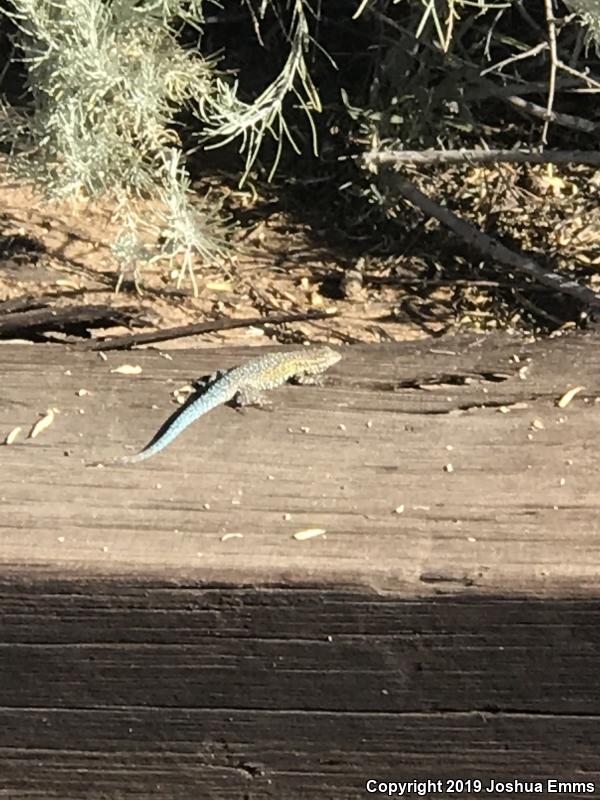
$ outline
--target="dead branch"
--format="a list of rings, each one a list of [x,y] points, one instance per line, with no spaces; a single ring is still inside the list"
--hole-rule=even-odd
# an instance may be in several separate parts
[[[549,270],[544,269],[532,259],[522,254],[513,251],[494,239],[478,230],[471,224],[460,218],[447,208],[440,206],[417,188],[414,184],[396,173],[387,170],[383,177],[387,185],[425,213],[441,222],[470,246],[482,253],[485,257],[507,266],[560,293],[571,296],[589,307],[600,308],[600,296],[590,289]]]
[[[565,64],[562,60],[557,60],[557,66],[562,70],[584,82],[589,88],[593,87],[600,90],[600,80],[589,75],[587,71],[580,71],[569,65]]]
[[[129,349],[137,345],[153,343],[200,334],[243,327],[273,325],[293,322],[319,320],[331,317],[338,313],[334,310],[310,311],[303,313],[283,313],[251,318],[237,319],[227,318],[174,327],[143,333],[126,335],[84,342],[76,345],[76,349],[89,350],[116,350]]]
[[[56,308],[45,304],[41,307],[35,307],[22,311],[15,310],[11,312],[0,315],[0,337],[27,337],[33,333],[38,334],[48,331],[67,330],[74,328],[102,327],[129,324],[139,317],[139,310],[134,308],[115,308],[104,305],[86,305]]]
[[[565,113],[552,111],[548,114],[548,109],[516,96],[510,96],[503,99],[516,108],[546,121],[549,119],[558,125],[563,127],[580,131],[587,133],[593,133],[597,131],[599,126],[586,119]]]
[[[519,53],[503,60],[481,71],[480,74],[482,77],[491,72],[500,72],[504,67],[516,62],[533,57],[548,48],[548,42],[542,42],[533,47],[528,51]]]
[[[431,150],[421,151],[381,150],[364,154],[363,161],[367,166],[376,165],[423,164],[429,165],[440,164],[477,164],[516,163],[565,164],[569,163],[582,164],[600,165],[600,151],[557,151],[533,152],[517,150]]]
[[[548,93],[546,111],[542,135],[542,143],[547,144],[547,137],[550,121],[555,118],[553,110],[556,88],[556,77],[558,61],[555,20],[553,10],[552,0],[544,0],[548,37],[548,42],[550,54],[550,69],[548,87]]]
[[[547,82],[534,81],[524,82],[513,82],[500,86],[495,85],[491,80],[481,79],[479,85],[465,88],[464,99],[467,102],[497,98],[505,98],[511,96],[517,96],[522,97],[528,94],[542,94],[547,92]],[[600,89],[592,86],[581,87],[581,77],[556,77],[556,89],[563,93],[578,94],[585,92],[589,94],[600,93]]]

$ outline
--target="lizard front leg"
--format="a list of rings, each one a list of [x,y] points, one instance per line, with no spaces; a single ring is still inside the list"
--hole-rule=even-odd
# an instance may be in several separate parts
[[[314,385],[319,386],[323,385],[324,379],[321,374],[309,374],[301,373],[296,375],[291,379],[293,383],[304,385]]]

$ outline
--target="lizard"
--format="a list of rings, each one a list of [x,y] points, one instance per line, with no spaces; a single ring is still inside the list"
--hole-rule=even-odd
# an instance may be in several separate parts
[[[304,384],[318,383],[322,373],[341,359],[342,355],[325,345],[304,350],[268,353],[225,372],[217,373],[209,378],[202,394],[193,397],[191,401],[169,418],[145,448],[136,454],[119,459],[120,463],[127,464],[137,463],[153,456],[165,448],[185,429],[200,417],[220,405],[233,401],[239,406],[265,404],[264,391],[278,387],[290,380]]]

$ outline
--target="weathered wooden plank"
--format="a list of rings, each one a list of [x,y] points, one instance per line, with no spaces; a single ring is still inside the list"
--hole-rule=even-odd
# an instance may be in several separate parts
[[[543,719],[524,714],[482,713],[460,714],[391,714],[258,712],[152,709],[73,710],[48,709],[6,715],[0,734],[3,790],[12,798],[55,797],[64,800],[86,798],[137,797],[185,800],[192,797],[261,800],[265,798],[380,798],[387,795],[366,791],[367,781],[440,780],[446,789],[448,779],[481,779],[485,788],[494,781],[511,781],[518,777],[546,782],[550,778],[600,785],[597,755],[600,741],[597,719],[551,715]],[[502,796],[498,793],[460,791],[458,797]],[[556,796],[585,796],[585,792],[565,792]],[[528,796],[521,792],[508,792],[507,797]],[[448,792],[424,795],[450,797]]]
[[[85,461],[109,458],[146,442],[169,412],[168,391],[193,376],[238,362],[249,353],[177,352],[172,363],[151,352],[114,356],[105,364],[98,356],[50,347],[2,348],[0,425],[6,432],[16,425],[29,426],[51,404],[62,410],[53,427],[36,440],[2,449],[2,564],[64,564],[82,569],[190,572],[207,580],[274,582],[314,578],[420,595],[446,587],[478,586],[479,591],[574,592],[600,586],[600,498],[596,479],[600,384],[597,339],[576,337],[537,343],[490,339],[350,350],[332,372],[327,388],[287,387],[273,393],[275,412],[215,410],[177,440],[165,453],[138,467],[86,468]],[[422,384],[448,374],[484,376],[468,384],[432,390],[399,387],[405,382]],[[567,409],[558,409],[553,402],[567,388],[578,383],[586,387]],[[327,536],[305,542],[293,541],[293,532],[306,527],[323,527]],[[140,379],[109,372],[124,360],[144,366]],[[497,407],[513,401],[527,404],[502,414]],[[490,377],[501,373],[513,376],[495,383]],[[244,538],[221,539],[232,532]],[[92,392],[78,398],[80,387]]]
[[[0,797],[93,800],[120,798],[361,798],[367,780],[559,778],[600,784],[600,549],[597,477],[600,381],[598,339],[579,336],[534,343],[495,337],[349,350],[323,389],[287,387],[273,394],[275,412],[217,410],[198,423],[159,457],[137,467],[88,468],[85,464],[143,445],[170,411],[169,390],[196,376],[243,360],[249,351],[175,351],[172,363],[151,352],[110,355],[108,359],[54,347],[0,347],[0,430],[29,425],[50,405],[61,409],[54,425],[39,438],[0,450]],[[572,385],[586,386],[567,409],[556,408],[555,398]],[[139,379],[116,375],[109,370],[125,362],[144,366]],[[327,535],[301,543],[292,534],[305,527],[323,527]]]
[[[75,708],[117,705],[200,708],[326,710],[356,712],[479,711],[517,708],[524,713],[600,714],[600,688],[595,657],[600,654],[600,600],[535,600],[528,598],[443,596],[412,601],[368,592],[337,591],[321,586],[260,589],[155,583],[142,585],[134,578],[107,582],[76,580],[62,585],[48,579],[30,584],[4,579],[0,592],[2,616],[0,707],[52,707],[58,695],[63,706]]]

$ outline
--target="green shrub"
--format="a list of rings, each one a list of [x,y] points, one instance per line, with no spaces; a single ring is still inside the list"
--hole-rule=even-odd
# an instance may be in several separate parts
[[[10,144],[9,168],[20,177],[31,181],[53,199],[109,197],[116,201],[121,230],[112,250],[123,271],[132,266],[136,280],[139,267],[150,260],[164,258],[178,264],[179,282],[187,273],[196,289],[193,265],[196,256],[209,261],[224,255],[227,235],[217,206],[192,205],[184,155],[174,124],[183,108],[191,108],[203,125],[202,144],[216,146],[240,137],[246,154],[246,174],[251,167],[266,133],[279,140],[292,137],[283,119],[282,106],[286,95],[294,93],[309,115],[318,107],[318,99],[307,72],[303,56],[310,40],[301,2],[295,2],[290,32],[290,55],[277,79],[251,104],[237,98],[237,84],[230,85],[218,72],[215,61],[203,55],[198,45],[187,49],[179,42],[175,25],[189,24],[202,31],[204,0],[12,0],[13,9],[7,13],[17,26],[16,48],[27,71],[28,105],[22,109],[3,104],[0,139]],[[148,248],[144,228],[163,244]],[[146,219],[148,200],[156,213]],[[143,216],[138,209],[140,197],[146,201]]]

